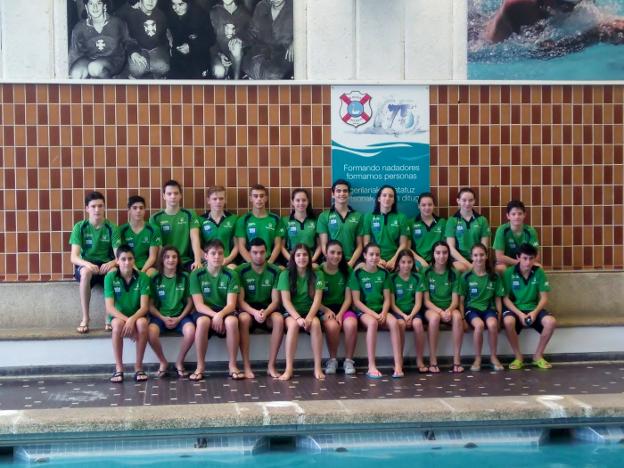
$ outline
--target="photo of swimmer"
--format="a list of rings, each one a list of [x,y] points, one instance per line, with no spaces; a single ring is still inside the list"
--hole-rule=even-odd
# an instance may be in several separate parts
[[[468,0],[468,80],[624,80],[624,0]]]
[[[281,80],[294,78],[293,12],[293,0],[67,0],[68,46],[68,76],[72,79],[174,79]]]

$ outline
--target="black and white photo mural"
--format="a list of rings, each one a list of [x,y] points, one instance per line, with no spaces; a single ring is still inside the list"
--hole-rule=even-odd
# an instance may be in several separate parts
[[[293,78],[293,0],[67,0],[69,68],[68,75],[70,79],[177,79],[280,80]]]

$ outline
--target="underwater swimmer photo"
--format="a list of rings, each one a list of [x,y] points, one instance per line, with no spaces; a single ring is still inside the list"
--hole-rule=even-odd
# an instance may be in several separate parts
[[[468,80],[624,80],[624,0],[468,0]]]

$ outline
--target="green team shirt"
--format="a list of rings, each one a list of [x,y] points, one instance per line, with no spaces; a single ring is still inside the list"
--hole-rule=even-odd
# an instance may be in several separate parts
[[[490,228],[487,218],[473,211],[473,217],[468,221],[464,220],[459,211],[447,220],[445,234],[446,238],[453,237],[456,242],[456,248],[459,252],[466,260],[470,261],[470,253],[474,244],[481,242],[482,237],[490,237]]]
[[[308,314],[313,302],[313,298],[309,296],[308,287],[308,278],[297,276],[296,291],[293,296],[291,292],[291,301],[296,311],[303,317],[304,317]],[[280,291],[290,291],[290,285],[289,281],[288,270],[285,270],[280,273],[277,289]],[[323,290],[325,283],[322,271],[315,271],[316,279],[314,286],[315,291],[318,290]]]
[[[432,223],[428,226],[418,215],[410,224],[410,230],[412,245],[412,249],[421,257],[429,263],[433,262],[433,254],[432,250],[435,243],[439,241],[445,240],[446,219],[441,218],[434,216]]]
[[[117,310],[127,317],[129,317],[136,313],[140,307],[141,296],[150,296],[150,279],[145,273],[134,270],[131,279],[129,283],[122,277],[118,270],[107,273],[104,279],[104,298],[114,298],[114,305]]]
[[[333,208],[322,212],[317,221],[317,233],[322,234],[327,234],[329,240],[336,240],[341,242],[345,259],[350,260],[355,250],[356,246],[357,237],[363,235],[363,215],[349,207],[347,214],[344,218]]]
[[[494,239],[493,246],[495,250],[503,251],[504,255],[515,259],[520,245],[527,243],[534,246],[535,248],[539,248],[539,242],[536,230],[532,227],[528,225],[523,225],[521,232],[517,235],[513,232],[509,223],[505,223],[497,228]]]
[[[209,273],[205,266],[193,271],[190,278],[190,295],[201,294],[203,297],[204,304],[211,308],[223,308],[227,303],[227,298],[228,294],[233,293],[238,294],[240,285],[237,273],[227,268],[222,268],[219,273],[215,276]]]
[[[347,286],[353,291],[360,291],[362,302],[375,312],[379,313],[383,310],[384,297],[383,293],[385,289],[391,290],[391,286],[390,275],[386,270],[380,269],[373,273],[367,272],[364,268],[360,268],[352,273]]]
[[[432,267],[428,267],[423,273],[422,282],[420,287],[423,292],[429,292],[429,297],[432,303],[440,308],[445,310],[451,305],[453,292],[458,292],[458,281],[460,277],[459,273],[454,270],[447,271],[441,274],[436,273]]]
[[[149,222],[159,229],[162,245],[165,246],[170,245],[176,247],[180,253],[182,263],[184,264],[194,259],[190,237],[190,233],[191,229],[200,227],[199,221],[195,212],[192,210],[182,208],[174,215],[168,215],[163,209],[151,216]]]
[[[275,238],[281,237],[280,232],[281,222],[279,216],[267,211],[267,215],[261,218],[254,216],[252,212],[249,212],[243,216],[239,217],[236,223],[235,232],[235,237],[245,239],[247,249],[250,248],[249,242],[255,238],[262,238],[265,242],[267,247],[266,252],[266,259],[270,258],[274,245]]]
[[[220,240],[224,246],[224,256],[228,257],[232,250],[234,243],[234,232],[236,225],[237,217],[235,214],[225,211],[221,220],[217,223],[211,216],[210,212],[207,212],[200,217],[199,217],[202,246],[204,246],[214,239]]]
[[[317,223],[316,219],[308,217],[302,222],[296,219],[292,213],[290,216],[284,216],[281,220],[280,235],[285,241],[285,247],[290,253],[296,244],[302,243],[306,245],[311,251],[313,254],[316,247],[316,235]]]
[[[464,297],[464,304],[465,308],[472,308],[481,311],[494,308],[494,301],[495,297],[503,297],[505,294],[505,289],[501,278],[496,274],[494,279],[487,274],[480,276],[472,271],[468,271],[462,275],[458,289],[458,294]]]
[[[141,232],[135,233],[128,222],[119,228],[120,244],[127,244],[132,248],[135,258],[135,262],[136,266],[139,270],[143,268],[149,256],[149,251],[151,247],[156,247],[161,246],[160,231],[152,225],[146,222]]]
[[[69,241],[69,245],[79,245],[81,250],[80,255],[83,260],[95,263],[105,263],[114,259],[114,251],[120,244],[119,235],[117,226],[108,220],[106,220],[97,228],[86,219],[75,224],[72,230]]]
[[[325,284],[323,292],[323,298],[322,303],[327,306],[331,306],[342,305],[345,299],[345,295],[348,281],[353,271],[349,266],[349,275],[345,278],[339,270],[336,273],[332,274],[327,273],[325,262],[320,267],[325,280]]]
[[[277,288],[277,283],[280,273],[280,269],[272,264],[265,264],[261,274],[255,271],[250,263],[245,263],[235,268],[239,278],[241,288],[244,288],[245,294],[245,300],[247,303],[267,306],[272,302],[272,291]]]
[[[380,245],[381,255],[381,259],[388,260],[394,256],[399,246],[401,236],[410,237],[409,226],[406,216],[401,213],[390,213],[386,214],[376,213],[368,213],[364,215],[363,226],[363,234],[371,236],[371,240]]]
[[[186,305],[189,294],[189,278],[188,273],[183,272],[176,276],[169,278],[159,273],[152,278],[151,283],[151,295],[155,306],[163,316],[170,317],[178,317],[182,312]]]
[[[395,298],[395,303],[402,312],[406,314],[410,314],[414,308],[415,302],[415,294],[420,291],[420,286],[421,280],[417,273],[411,273],[407,280],[402,279],[397,271],[391,275],[391,288]]]
[[[533,267],[527,279],[525,278],[520,271],[519,265],[515,265],[507,268],[502,276],[506,294],[520,311],[531,311],[535,309],[540,299],[540,292],[550,292],[550,286],[546,275],[543,269],[536,266]]]

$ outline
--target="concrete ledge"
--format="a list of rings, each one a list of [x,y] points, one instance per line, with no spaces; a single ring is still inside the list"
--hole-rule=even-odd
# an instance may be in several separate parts
[[[0,295],[3,299],[0,303],[0,340],[17,339],[40,339],[77,338],[75,328],[80,318],[80,309],[78,295],[78,285],[74,282],[49,282],[45,283],[0,283]],[[548,308],[557,318],[559,327],[602,326],[624,326],[624,272],[550,272],[549,276],[552,288]],[[101,336],[98,330],[103,328],[105,313],[103,295],[100,286],[93,289],[91,304],[91,329],[97,333],[91,333],[84,338]]]
[[[552,395],[536,396],[444,398],[432,399],[289,401],[181,406],[96,408],[49,410],[0,411],[0,443],[8,443],[27,436],[30,443],[38,437],[50,437],[63,434],[63,440],[100,437],[102,433],[118,432],[120,436],[131,431],[189,431],[202,430],[206,433],[279,431],[300,432],[310,431],[319,426],[337,426],[352,425],[361,426],[382,424],[390,427],[394,424],[409,425],[416,428],[447,427],[487,427],[523,424],[545,426],[554,426],[624,421],[624,401],[619,393],[596,395]]]

